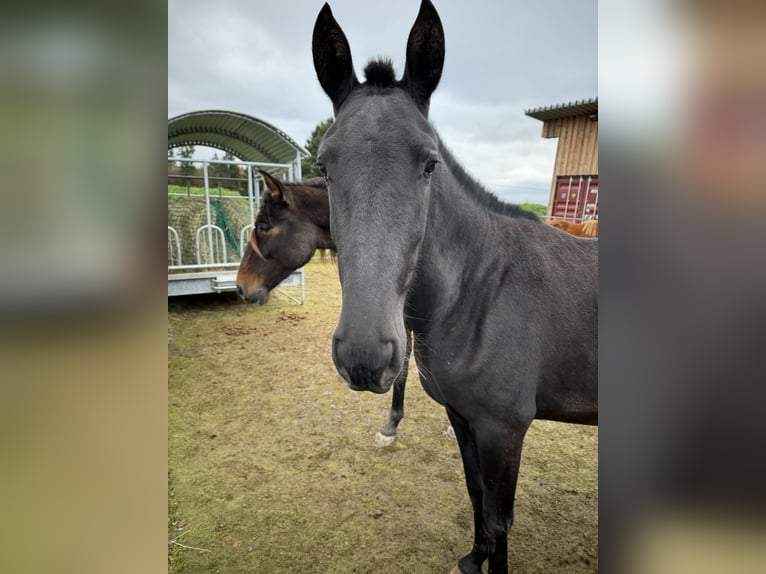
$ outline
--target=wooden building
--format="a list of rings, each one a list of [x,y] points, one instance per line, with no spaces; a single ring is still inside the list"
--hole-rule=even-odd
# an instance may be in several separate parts
[[[542,138],[559,138],[548,206],[548,217],[578,222],[588,219],[598,219],[598,98],[566,104],[537,108],[525,111],[525,115],[543,121]]]

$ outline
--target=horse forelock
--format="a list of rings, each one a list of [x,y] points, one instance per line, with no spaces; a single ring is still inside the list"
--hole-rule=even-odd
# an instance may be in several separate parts
[[[398,85],[395,77],[395,73],[391,59],[378,59],[369,62],[364,69],[364,73],[367,85],[384,88],[389,87],[394,87]]]

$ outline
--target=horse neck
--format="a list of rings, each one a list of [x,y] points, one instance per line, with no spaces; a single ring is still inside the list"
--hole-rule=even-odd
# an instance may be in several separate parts
[[[472,196],[474,192],[465,187],[452,173],[445,173],[432,182],[431,199],[428,222],[419,254],[417,268],[408,302],[408,308],[413,317],[432,318],[434,311],[448,315],[453,307],[464,303],[476,285],[483,281],[491,270],[501,264],[501,260],[507,260],[509,247],[498,249],[498,241],[513,232],[514,218],[502,216],[482,205]]]
[[[312,225],[317,228],[317,232],[315,249],[329,249],[335,251],[336,247],[330,235],[329,206],[329,199],[327,189],[318,188],[302,187],[295,190],[300,190],[298,195],[296,195],[297,202],[296,210],[300,211],[302,217]]]

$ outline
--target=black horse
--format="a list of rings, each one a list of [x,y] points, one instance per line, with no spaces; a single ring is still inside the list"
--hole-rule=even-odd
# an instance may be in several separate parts
[[[236,280],[238,295],[247,303],[266,304],[272,291],[294,271],[310,261],[317,249],[335,251],[335,246],[330,235],[328,194],[325,183],[321,177],[301,182],[283,182],[262,170],[258,170],[266,186],[260,198],[260,205],[253,230],[243,253]],[[383,447],[391,445],[396,438],[398,426],[404,415],[404,398],[411,342],[408,338],[405,364],[394,386],[388,421],[375,433],[374,446]]]
[[[468,176],[448,151],[427,119],[430,97],[441,77],[444,55],[444,35],[439,16],[430,1],[424,0],[409,36],[403,77],[397,81],[390,62],[376,61],[366,65],[364,84],[355,77],[349,43],[327,4],[320,11],[313,32],[313,58],[319,82],[332,101],[336,119],[320,144],[317,159],[329,189],[331,233],[336,246],[342,289],[342,311],[333,341],[333,360],[351,389],[385,393],[405,365],[407,329],[414,333],[414,352],[424,390],[445,407],[458,439],[474,516],[474,545],[453,572],[478,574],[488,558],[490,574],[507,573],[507,534],[513,520],[514,497],[524,435],[534,418],[597,425],[597,240],[578,239],[542,223],[535,215],[501,202]]]

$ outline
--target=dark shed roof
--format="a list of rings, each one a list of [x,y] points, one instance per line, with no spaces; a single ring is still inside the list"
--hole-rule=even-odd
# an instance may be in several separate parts
[[[559,105],[547,106],[526,110],[524,115],[543,121],[575,117],[585,115],[592,116],[592,119],[597,119],[598,113],[598,98],[586,100],[582,100]]]
[[[297,153],[308,157],[308,152],[279,129],[258,118],[235,112],[213,110],[194,112],[180,115],[168,120],[168,149],[184,145],[200,145],[213,147],[228,152],[242,160],[269,163],[295,163]]]

